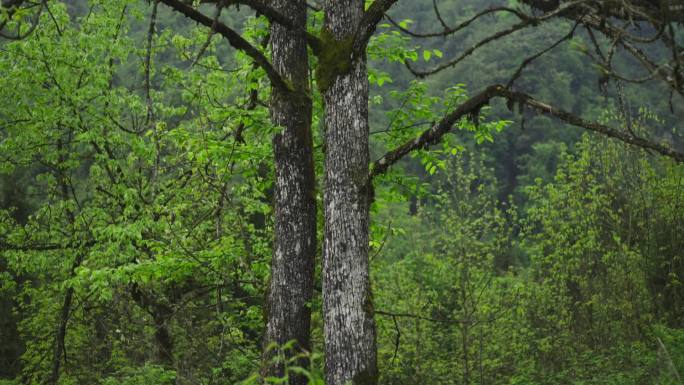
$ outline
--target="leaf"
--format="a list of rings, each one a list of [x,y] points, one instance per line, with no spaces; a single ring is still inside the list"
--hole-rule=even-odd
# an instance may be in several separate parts
[[[411,24],[414,22],[410,19],[406,19],[399,22],[399,25],[400,27],[405,29],[408,28],[409,24]]]

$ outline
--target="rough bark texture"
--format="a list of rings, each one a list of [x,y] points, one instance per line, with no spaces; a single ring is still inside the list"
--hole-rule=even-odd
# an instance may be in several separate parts
[[[306,16],[306,0],[276,0],[272,5],[292,21],[299,30],[290,29],[274,23],[271,29],[272,64],[284,80],[292,85],[293,93],[274,87],[270,106],[272,122],[282,127],[283,131],[274,137],[275,167],[275,238],[268,302],[267,324],[264,344],[265,348],[263,375],[282,377],[285,368],[270,361],[277,350],[268,350],[274,343],[280,345],[292,340],[296,341],[296,350],[289,354],[310,349],[310,302],[312,297],[316,246],[316,219],[315,186],[311,129],[311,114],[312,108],[309,87],[308,62],[305,30]],[[306,379],[301,376],[290,376],[290,384],[306,384]]]
[[[369,208],[370,191],[367,177],[369,160],[368,137],[368,86],[365,54],[354,58],[348,48],[363,14],[364,0],[329,0],[325,3],[324,50],[339,50],[326,55],[349,63],[334,63],[336,71],[327,75],[327,84],[322,88],[325,104],[326,141],[325,178],[325,233],[323,263],[324,328],[326,357],[325,367],[326,385],[358,384],[375,384],[377,380],[376,335],[369,277],[368,242]]]

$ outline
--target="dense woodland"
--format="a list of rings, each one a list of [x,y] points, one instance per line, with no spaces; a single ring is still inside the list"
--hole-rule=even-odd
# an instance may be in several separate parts
[[[649,2],[426,0],[366,2],[365,16],[379,10],[361,55],[345,62],[357,43],[339,37],[342,7],[364,1],[226,1],[200,5],[198,1],[90,0],[32,1],[2,0],[0,11],[0,384],[177,385],[246,384],[683,384],[684,378],[684,107],[680,74],[681,21],[673,10],[660,25],[648,16]],[[342,184],[347,166],[361,197]],[[365,126],[361,142],[344,142]],[[354,89],[340,99],[335,92],[346,84]],[[420,73],[450,62],[455,63],[433,74]],[[334,243],[351,231],[350,243]],[[291,22],[279,19],[292,9]],[[418,35],[444,30],[427,39]]]

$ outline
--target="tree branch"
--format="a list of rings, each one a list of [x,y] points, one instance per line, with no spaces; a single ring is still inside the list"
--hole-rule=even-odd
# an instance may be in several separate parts
[[[240,50],[253,59],[255,63],[265,71],[273,87],[285,93],[293,92],[291,88],[278,73],[268,60],[257,48],[252,45],[235,31],[221,22],[214,23],[213,19],[207,16],[183,2],[179,0],[160,0],[161,2],[194,21],[205,26],[210,28],[214,26],[216,32],[220,34],[236,49]]]
[[[602,60],[602,65],[607,74],[606,78],[611,77],[630,82],[642,82],[651,78],[657,77],[667,83],[672,90],[684,96],[684,84],[679,63],[683,60],[679,54],[684,48],[678,44],[670,27],[673,22],[684,22],[684,14],[680,5],[675,2],[642,0],[624,0],[608,2],[592,0],[575,3],[572,9],[567,5],[573,4],[557,0],[553,1],[539,0],[522,0],[533,8],[548,12],[555,12],[563,7],[567,10],[556,15],[579,22],[585,26],[592,42]],[[592,30],[600,32],[608,38],[613,39],[612,51],[616,45],[620,45],[646,69],[650,72],[648,76],[634,79],[616,74],[611,65],[611,55],[606,59],[600,49]],[[637,44],[654,42],[658,39],[672,51],[672,59],[663,65],[661,60],[647,56],[650,51],[640,48]],[[643,28],[645,24],[652,26],[656,32],[649,35],[644,35]],[[619,26],[616,22],[623,22],[624,26]]]
[[[31,244],[17,245],[0,241],[0,251],[19,251],[28,252],[49,251],[64,250],[75,249],[81,247],[89,247],[94,245],[96,243],[93,241],[88,241],[83,244],[79,244],[75,242],[71,242],[65,245],[61,244],[54,244],[50,243],[40,244]]]
[[[398,0],[375,0],[365,12],[357,30],[356,37],[354,44],[354,52],[357,54],[364,50],[370,38],[373,34],[378,24],[382,19],[385,14]]]
[[[478,19],[486,15],[502,12],[512,13],[521,20],[530,20],[534,18],[518,10],[508,7],[491,7],[481,11],[464,21],[453,27],[444,26],[443,31],[422,33],[420,32],[415,32],[403,27],[391,17],[387,16],[388,21],[401,32],[415,38],[445,37],[462,30]],[[443,22],[440,17],[440,23],[444,23]]]
[[[316,53],[320,51],[321,43],[319,39],[313,34],[294,25],[290,19],[266,3],[258,0],[223,0],[224,6],[235,5],[244,5],[252,9],[257,12],[257,14],[265,16],[271,23],[276,23],[294,31],[297,31],[305,33],[307,42],[314,52]],[[222,0],[202,0],[201,3],[222,4]]]
[[[155,30],[156,21],[158,5],[158,1],[155,1],[153,5],[147,37],[147,48],[144,63],[145,92],[147,107],[146,124],[151,123],[154,119],[154,110],[153,101],[151,95],[151,62]]]
[[[562,37],[546,48],[529,57],[522,61],[514,74],[509,80],[506,85],[506,88],[512,88],[513,85],[521,75],[524,68],[537,59],[553,49],[559,45],[563,42],[572,38],[576,29],[579,25],[579,21],[576,21],[570,31]]]
[[[669,157],[680,163],[684,163],[684,153],[627,132],[621,131],[596,122],[588,121],[578,116],[535,99],[527,94],[510,90],[501,85],[493,85],[469,99],[430,128],[422,133],[418,138],[408,141],[387,153],[371,165],[369,176],[369,183],[376,176],[385,173],[390,167],[412,151],[435,144],[462,118],[469,115],[476,115],[483,106],[488,104],[492,99],[500,97],[532,108],[542,114],[554,117],[566,123],[589,130],[614,139],[642,148],[652,150],[664,156]]]
[[[434,68],[426,70],[416,70],[406,60],[405,65],[414,76],[423,78],[427,76],[432,75],[454,66],[470,55],[476,50],[492,42],[531,26],[536,26],[543,22],[548,21],[567,12],[577,6],[588,0],[576,0],[567,3],[547,13],[536,17],[525,15],[525,14],[505,7],[499,8],[491,8],[479,13],[457,26],[450,30],[434,34],[424,34],[419,37],[445,36],[453,33],[466,27],[478,18],[489,13],[501,11],[513,12],[521,21],[505,29],[497,31],[479,41],[464,51],[458,56]],[[407,29],[400,28],[405,34]]]
[[[47,0],[43,0],[38,3],[30,3],[22,9],[28,9],[38,7],[38,9],[31,17],[30,24],[31,24],[28,30],[22,33],[21,30],[21,22],[16,28],[16,34],[12,35],[4,32],[5,27],[12,18],[15,13],[20,9],[24,2],[24,0],[10,0],[5,3],[1,3],[0,9],[3,9],[6,13],[6,19],[0,19],[0,38],[4,38],[10,40],[21,40],[27,37],[37,28],[39,20],[43,10],[47,7]]]

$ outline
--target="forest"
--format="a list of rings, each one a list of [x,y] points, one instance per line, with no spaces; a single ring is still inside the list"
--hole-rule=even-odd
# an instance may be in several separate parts
[[[681,385],[684,379],[684,2],[669,0],[0,0],[0,385],[425,385]]]

